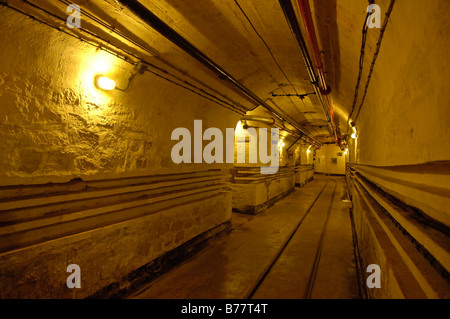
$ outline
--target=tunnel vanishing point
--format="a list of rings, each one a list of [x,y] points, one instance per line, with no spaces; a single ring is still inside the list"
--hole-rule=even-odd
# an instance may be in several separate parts
[[[0,0],[0,299],[64,298],[209,299],[319,299],[448,299],[450,295],[450,85],[448,80],[450,68],[450,0],[119,0]]]

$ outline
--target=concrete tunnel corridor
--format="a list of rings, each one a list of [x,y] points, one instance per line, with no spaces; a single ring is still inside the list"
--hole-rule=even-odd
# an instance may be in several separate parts
[[[61,0],[0,0],[0,299],[450,299],[450,148],[449,21],[450,2],[445,0],[111,0],[71,1]]]

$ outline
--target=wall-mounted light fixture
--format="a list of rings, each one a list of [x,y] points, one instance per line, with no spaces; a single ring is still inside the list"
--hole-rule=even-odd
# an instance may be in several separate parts
[[[94,78],[94,84],[97,89],[106,90],[113,90],[115,89],[121,91],[126,91],[129,87],[132,81],[137,74],[142,74],[146,71],[146,67],[147,66],[142,63],[138,63],[134,68],[134,69],[128,80],[128,85],[124,88],[117,87],[115,81],[102,74],[97,74]],[[101,70],[99,73],[102,72]]]
[[[358,138],[357,137],[357,131],[355,126],[353,125],[352,128],[353,133],[351,134],[351,138],[354,139]],[[351,123],[353,124],[353,122]]]
[[[356,123],[352,121],[350,124],[352,128],[353,133],[351,134],[351,138],[354,139],[358,138],[357,137],[356,124]]]
[[[94,83],[97,88],[103,90],[111,90],[115,89],[116,86],[115,81],[103,75],[97,75],[94,80]]]

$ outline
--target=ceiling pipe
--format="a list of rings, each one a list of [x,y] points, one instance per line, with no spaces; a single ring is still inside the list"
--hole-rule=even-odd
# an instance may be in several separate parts
[[[339,133],[339,129],[336,123],[334,112],[329,95],[331,89],[329,85],[327,85],[325,74],[321,57],[319,48],[314,24],[309,3],[309,0],[297,0],[303,20],[305,28],[311,49],[312,49],[315,62],[319,77],[320,92],[324,95],[327,101],[329,110],[331,117],[334,133],[335,131],[336,142],[339,143],[338,139]]]
[[[326,90],[327,85],[324,73],[322,60],[320,54],[320,52],[314,26],[312,19],[309,3],[309,0],[297,0],[303,20],[305,27],[306,32],[312,51],[314,59],[316,69],[318,70],[319,80],[320,85],[322,90]]]
[[[297,124],[292,122],[285,118],[263,100],[250,90],[235,79],[227,72],[197,48],[179,34],[168,25],[160,19],[143,5],[135,0],[115,0],[119,3],[127,8],[151,27],[191,56],[218,75],[221,79],[225,79],[229,81],[237,88],[252,100],[268,110],[279,119],[288,123],[306,136],[312,141],[322,144],[318,139],[313,136],[307,131]]]
[[[312,84],[316,94],[322,107],[323,111],[327,121],[330,132],[334,137],[337,143],[338,139],[335,122],[330,116],[330,109],[325,106],[323,99],[322,94],[329,90],[328,86],[324,86],[325,90],[321,89],[321,88],[318,84],[318,80],[315,73],[310,56],[297,19],[294,8],[290,0],[279,0],[279,2],[287,21],[291,31],[300,49],[307,70]]]
[[[295,134],[295,132],[287,128],[286,127],[284,123],[283,122],[280,126],[282,127],[280,127],[282,131],[285,131],[293,135]],[[303,136],[301,133],[300,136]]]
[[[303,133],[297,133],[294,131],[287,128],[286,127],[284,123],[279,124],[277,123],[276,122],[275,118],[271,117],[256,116],[250,115],[246,115],[241,118],[241,121],[252,121],[264,123],[268,125],[277,127],[281,129],[281,131],[284,131],[289,133],[292,135],[297,135],[301,137],[303,136]]]
[[[252,121],[261,122],[272,126],[275,125],[276,122],[274,118],[272,117],[266,117],[258,116],[246,115],[241,118],[241,121]]]

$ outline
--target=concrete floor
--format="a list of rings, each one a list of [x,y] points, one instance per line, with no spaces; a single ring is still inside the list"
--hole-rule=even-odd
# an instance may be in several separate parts
[[[233,213],[232,221],[233,231],[211,243],[206,249],[150,283],[127,298],[140,299],[232,299],[261,298],[271,299],[330,298],[342,299],[359,298],[359,293],[354,255],[350,215],[350,205],[346,200],[346,186],[344,177],[316,175],[314,181],[292,193],[259,215],[253,216]]]

